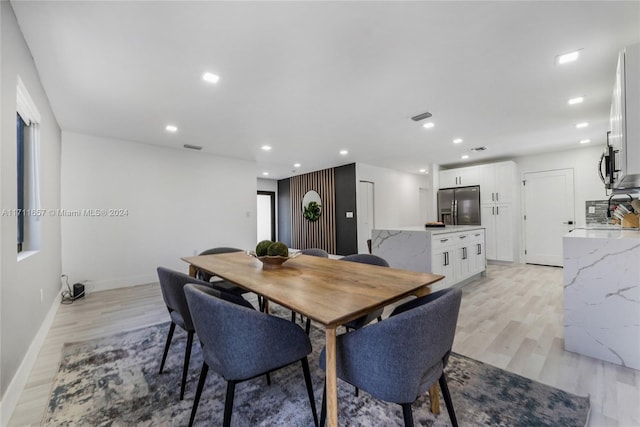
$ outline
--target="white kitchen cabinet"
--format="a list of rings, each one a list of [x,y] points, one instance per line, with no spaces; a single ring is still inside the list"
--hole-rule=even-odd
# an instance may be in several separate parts
[[[486,258],[490,260],[507,261],[512,262],[514,259],[514,235],[513,208],[511,204],[507,203],[497,203],[493,204],[483,204],[481,207],[481,214],[482,224],[485,228],[486,250]]]
[[[470,233],[471,237],[470,243],[468,247],[467,254],[469,261],[469,274],[472,275],[483,272],[486,268],[485,239],[485,234],[484,230],[478,230]]]
[[[435,285],[432,290],[442,289],[456,284],[486,270],[486,264],[484,256],[485,238],[485,230],[480,226],[448,226],[444,229],[426,229],[422,227],[405,227],[396,229],[372,230],[372,253],[388,260],[390,267],[422,272],[428,272],[445,276],[442,280]]]
[[[480,184],[480,167],[476,166],[445,170],[441,170],[439,174],[439,188],[449,188],[471,186]]]
[[[479,166],[480,191],[481,195],[481,203],[512,203],[516,198],[516,167],[515,163],[511,161],[496,163]]]

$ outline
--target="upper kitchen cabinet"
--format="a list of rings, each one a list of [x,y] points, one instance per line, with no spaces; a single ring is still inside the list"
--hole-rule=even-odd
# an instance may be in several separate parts
[[[479,173],[481,197],[481,203],[511,203],[515,201],[516,191],[516,164],[511,161],[496,163],[479,166]]]
[[[458,169],[441,170],[439,173],[439,188],[448,188],[472,186],[480,184],[480,167],[476,166],[470,166],[472,167],[456,168]]]

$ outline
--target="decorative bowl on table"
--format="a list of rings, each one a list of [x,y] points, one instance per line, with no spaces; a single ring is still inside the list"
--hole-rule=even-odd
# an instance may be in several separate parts
[[[293,253],[286,257],[282,256],[267,256],[269,255],[262,256],[258,256],[254,251],[250,251],[249,254],[254,257],[261,261],[263,265],[263,269],[274,269],[281,268],[283,264],[287,261],[300,255],[300,252]]]

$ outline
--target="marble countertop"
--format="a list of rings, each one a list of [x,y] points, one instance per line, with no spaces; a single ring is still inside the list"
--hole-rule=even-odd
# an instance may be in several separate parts
[[[458,232],[461,232],[473,230],[483,229],[486,227],[479,225],[448,225],[444,227],[436,227],[414,226],[401,227],[385,228],[376,228],[376,230],[387,231],[416,231],[429,232],[434,235]]]
[[[633,239],[640,240],[640,230],[636,229],[623,229],[619,228],[617,229],[575,229],[571,232],[564,235],[564,237],[579,238],[594,238],[617,239]]]

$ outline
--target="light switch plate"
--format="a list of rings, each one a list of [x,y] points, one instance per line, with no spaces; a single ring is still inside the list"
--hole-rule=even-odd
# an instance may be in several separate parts
[[[589,206],[588,209],[588,213],[590,214],[594,214],[596,210],[595,207],[596,206]]]
[[[346,211],[346,218],[353,218],[353,213],[352,211],[348,211],[347,213]]]

